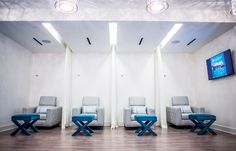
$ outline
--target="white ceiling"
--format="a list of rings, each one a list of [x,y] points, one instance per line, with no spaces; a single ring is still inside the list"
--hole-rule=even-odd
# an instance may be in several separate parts
[[[79,0],[79,6],[82,8],[92,8],[96,9],[101,8],[117,8],[115,9],[124,8],[128,8],[139,9],[144,7],[146,2],[146,0]],[[171,8],[190,8],[190,7],[194,9],[222,9],[230,6],[230,0],[167,0]],[[25,9],[29,8],[34,9],[54,9],[54,0],[1,0],[0,3],[0,8],[13,9]]]
[[[0,22],[0,32],[4,34],[23,46],[33,52],[63,52],[64,50],[63,46],[58,43],[49,33],[41,24],[40,22]],[[46,44],[41,41],[43,40],[50,40],[51,42],[50,44]],[[39,44],[33,40],[33,36],[34,37],[44,45],[42,45]]]
[[[144,21],[184,21],[225,22],[236,22],[236,16],[231,15],[230,12],[231,5],[230,0],[167,0],[169,4],[169,8],[161,14],[152,14],[148,13],[145,9],[146,3],[147,0],[79,0],[79,9],[77,13],[68,15],[63,14],[57,11],[54,6],[54,0],[0,0],[0,20],[7,21],[49,21],[61,21],[65,20],[82,21],[86,20],[87,21],[95,20],[98,21]]]
[[[175,23],[165,22],[119,22],[117,32],[118,32],[117,37],[117,51],[120,52],[153,52],[158,45],[168,32],[174,24]],[[141,45],[139,45],[139,43],[141,38],[143,38]]]
[[[197,22],[199,23],[184,23],[182,27],[172,38],[165,47],[164,46],[163,52],[171,52],[190,53],[195,51],[206,44],[219,36],[235,26],[236,24],[236,23],[201,23]],[[187,46],[187,45],[190,41],[194,39],[195,37],[196,39],[194,42]],[[176,40],[180,41],[180,43],[175,44],[171,42]]]
[[[53,22],[52,24],[56,30],[60,33],[66,43],[70,46],[73,51],[88,52],[101,52],[108,51],[110,50],[109,37],[109,33],[108,22],[98,22],[94,21],[86,22],[75,22],[71,21],[73,22]],[[92,44],[90,46],[87,40],[87,36]]]
[[[101,21],[61,21],[59,22],[51,22],[51,23],[59,33],[67,44],[76,52],[110,52],[109,37],[109,22]],[[157,46],[174,24],[174,22],[137,22],[131,21],[133,22],[118,22],[117,49],[118,52],[153,52]],[[0,32],[1,32],[33,52],[63,52],[64,48],[55,40],[41,24],[41,22],[0,22]],[[170,41],[179,40],[181,43],[175,44],[169,42],[163,50],[163,52],[193,52],[197,50],[208,42],[212,40],[236,25],[235,23],[183,23],[184,25]],[[50,44],[43,44],[42,46],[33,40],[33,37],[37,38],[41,43],[43,39],[52,41]],[[189,46],[186,46],[187,43],[194,38],[198,39]],[[142,36],[143,40],[141,45],[138,44]],[[87,37],[91,40],[91,45],[88,44]]]

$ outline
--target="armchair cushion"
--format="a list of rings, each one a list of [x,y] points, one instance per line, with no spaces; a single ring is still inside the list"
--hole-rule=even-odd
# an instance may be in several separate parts
[[[96,114],[97,112],[97,106],[83,106],[82,109],[82,113],[85,114]]]
[[[192,113],[191,107],[186,105],[184,106],[179,106],[180,108],[182,113]]]
[[[131,113],[134,114],[146,114],[147,112],[146,111],[146,107],[144,106],[132,106],[131,109]]]
[[[41,113],[46,114],[47,113],[47,109],[51,109],[55,107],[49,106],[38,106],[36,110],[36,113]]]
[[[136,115],[142,115],[140,114],[131,114],[131,121],[136,121],[135,118]]]
[[[40,120],[46,120],[47,118],[47,114],[39,114],[40,116]]]
[[[203,107],[191,107],[191,108],[194,114],[195,113],[199,113],[197,114],[205,113],[205,108]]]
[[[184,113],[181,115],[181,119],[184,120],[189,120],[189,113]]]
[[[35,113],[37,108],[38,107],[24,107],[23,109],[23,113]]]
[[[94,120],[95,120],[99,119],[97,118],[97,114],[91,114],[89,115],[94,115]]]

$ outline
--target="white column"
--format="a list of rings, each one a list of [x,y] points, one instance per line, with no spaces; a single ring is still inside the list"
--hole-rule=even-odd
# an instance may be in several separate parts
[[[62,127],[63,129],[69,126],[71,119],[71,103],[72,93],[71,95],[72,89],[71,91],[72,85],[72,53],[71,49],[67,46],[66,47],[65,64],[64,84],[64,93],[63,108],[63,112]]]
[[[159,85],[158,70],[159,66],[158,68],[158,56],[157,52],[158,54],[157,49],[154,54],[154,94],[155,100],[154,104],[155,106],[155,110],[158,120],[156,125],[159,126],[160,126],[161,121],[159,120],[161,119],[160,114],[160,102]]]
[[[117,120],[117,97],[116,80],[116,53],[115,46],[112,46],[112,52],[111,63],[112,61],[111,66],[111,73],[112,71],[111,76],[111,127],[112,129],[118,127]]]
[[[165,77],[164,76],[162,60],[161,48],[159,47],[157,47],[155,56],[156,64],[155,70],[156,76],[155,80],[156,86],[156,110],[159,117],[159,121],[161,125],[162,128],[167,128],[166,113],[166,103],[164,98],[163,97],[164,90],[162,86],[163,86],[163,82]]]

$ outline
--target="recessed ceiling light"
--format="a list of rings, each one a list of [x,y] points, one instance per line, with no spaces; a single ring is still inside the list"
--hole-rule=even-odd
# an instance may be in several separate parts
[[[43,43],[47,43],[47,44],[52,42],[49,40],[42,40]]]
[[[73,13],[77,12],[78,8],[78,0],[55,0],[55,4],[54,5],[57,10],[63,13],[66,13],[70,14],[68,13]]]
[[[232,15],[236,15],[236,0],[231,0],[231,13]]]
[[[149,13],[160,13],[166,10],[166,8],[167,10],[169,6],[166,0],[147,0],[146,9]]]

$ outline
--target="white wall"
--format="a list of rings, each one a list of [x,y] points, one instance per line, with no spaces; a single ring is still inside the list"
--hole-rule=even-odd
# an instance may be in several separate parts
[[[236,117],[235,119],[236,111],[235,109],[236,105],[236,75],[229,77],[223,78],[215,80],[208,80],[207,70],[206,63],[206,59],[207,59],[225,50],[230,49],[233,51],[233,60],[236,61],[236,28],[234,28],[203,47],[194,54],[195,59],[194,63],[195,77],[195,82],[196,96],[197,104],[205,107],[207,112],[214,114],[217,116],[216,124],[226,127],[230,128],[234,128],[236,133]],[[236,70],[235,61],[234,66]]]
[[[99,96],[100,98],[100,103],[105,109],[105,124],[109,124],[110,122],[110,116],[111,112],[110,108],[111,104],[110,98],[111,100],[111,53],[73,53],[72,56],[72,108],[77,107],[81,107],[82,103],[82,100],[83,96]]]
[[[31,75],[30,80],[31,78],[30,102],[29,106],[34,106],[38,105],[40,96],[57,96],[59,105],[62,105],[62,101],[64,98],[64,81],[65,61],[65,53],[34,53],[32,57],[32,66]]]
[[[161,90],[162,99],[165,101],[167,106],[171,105],[171,97],[174,96],[180,96],[185,95],[189,96],[190,104],[195,105],[196,101],[194,97],[194,87],[193,70],[194,72],[193,63],[193,56],[192,54],[184,53],[175,53],[171,54],[167,53],[163,53],[162,56],[162,65],[163,70]]]
[[[111,53],[73,53],[72,58],[72,108],[81,106],[83,96],[100,96],[101,101],[101,105],[105,107],[105,121],[106,125],[110,124],[111,117],[111,109],[110,111],[111,103]],[[117,113],[118,121],[121,125],[123,122],[123,108],[128,106],[128,96],[146,96],[146,102],[148,107],[154,107],[154,55],[150,53],[151,54],[138,54],[116,53],[117,83]]]
[[[31,52],[18,44],[12,40],[0,33],[0,130],[8,128],[8,126],[12,125],[11,118],[12,115],[21,112],[23,107],[27,106],[29,102],[28,93],[29,95],[29,88],[31,64]]]
[[[152,53],[118,53],[116,62],[117,68],[117,107],[118,121],[119,125],[123,125],[123,109],[128,106],[128,100],[129,96],[144,96],[146,99],[146,105],[149,107],[155,108],[154,103],[155,99],[154,92],[154,87],[155,83],[154,78],[154,54]]]
[[[156,90],[160,93],[158,94],[160,99],[158,104],[160,105],[161,111],[161,125],[166,128],[166,106],[171,106],[171,98],[174,96],[188,96],[190,101],[191,106],[192,105],[196,105],[196,101],[194,95],[194,90],[193,69],[194,71],[193,64],[193,55],[191,54],[185,53],[187,54],[179,53],[163,53],[157,58],[162,60],[160,61],[162,69],[160,75],[158,79],[159,85],[158,90]]]

